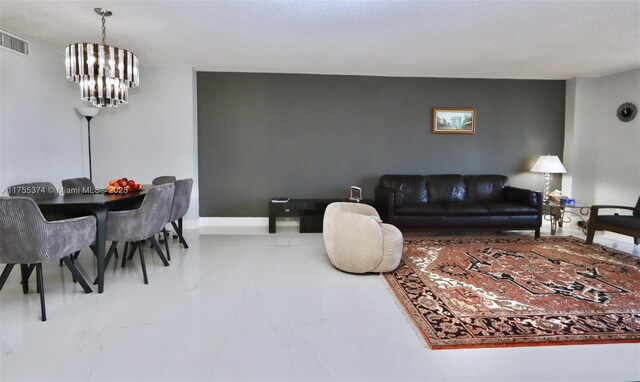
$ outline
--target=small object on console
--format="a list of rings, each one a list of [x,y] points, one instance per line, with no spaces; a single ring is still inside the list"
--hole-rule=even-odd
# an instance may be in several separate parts
[[[353,202],[360,202],[362,199],[362,189],[359,187],[355,186],[351,186],[350,189],[350,195],[349,200]]]

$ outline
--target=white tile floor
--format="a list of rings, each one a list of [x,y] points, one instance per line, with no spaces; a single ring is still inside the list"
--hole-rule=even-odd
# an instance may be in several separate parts
[[[564,381],[627,381],[640,379],[640,344],[596,345],[432,351],[425,347],[379,275],[350,275],[333,269],[325,254],[321,234],[297,234],[294,227],[278,228],[280,233],[268,235],[265,228],[203,229],[186,232],[191,249],[185,250],[172,241],[172,264],[166,268],[146,249],[150,285],[144,286],[137,258],[124,269],[110,265],[107,273],[105,293],[85,295],[70,279],[69,272],[55,263],[44,266],[48,322],[41,323],[34,276],[31,282],[32,293],[23,296],[19,284],[19,271],[15,271],[0,294],[0,380],[181,380],[295,380]],[[607,234],[597,236],[599,242],[638,255],[640,247],[633,246],[630,238]],[[86,271],[93,268],[93,257],[85,252],[80,261]],[[563,234],[580,234],[577,230],[564,227]]]

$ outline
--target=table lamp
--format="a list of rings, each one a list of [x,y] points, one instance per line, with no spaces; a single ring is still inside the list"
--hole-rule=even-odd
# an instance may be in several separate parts
[[[545,203],[548,202],[549,191],[551,179],[553,173],[566,173],[566,170],[558,156],[545,155],[540,156],[530,171],[533,172],[544,173],[545,183],[543,196],[543,200]]]
[[[78,107],[77,110],[81,115],[85,117],[88,123],[88,145],[89,161],[90,179],[92,182],[92,172],[91,149],[90,125],[91,119],[98,114],[100,109],[93,107]]]

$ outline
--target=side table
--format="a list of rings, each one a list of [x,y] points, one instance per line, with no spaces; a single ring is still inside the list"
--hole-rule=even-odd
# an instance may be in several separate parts
[[[588,205],[577,203],[570,205],[553,202],[546,202],[543,206],[543,215],[545,220],[550,221],[551,225],[551,235],[555,235],[558,227],[562,228],[563,223],[568,223],[572,221],[572,217],[577,217],[583,222],[582,229],[586,235],[588,218],[590,211],[590,206]]]
[[[326,207],[331,203],[336,202],[352,202],[348,199],[285,199],[286,201],[275,199],[269,201],[269,233],[276,233],[276,221],[277,217],[296,217],[300,219],[300,233],[322,232],[322,221]],[[364,199],[359,202],[361,203],[373,205],[375,200],[368,199]]]

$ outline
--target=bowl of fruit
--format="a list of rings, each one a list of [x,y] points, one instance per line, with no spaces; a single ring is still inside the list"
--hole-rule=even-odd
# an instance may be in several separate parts
[[[122,178],[115,180],[110,180],[107,188],[106,189],[106,193],[116,194],[119,193],[125,193],[133,191],[138,191],[143,189],[143,185],[136,183],[133,179]]]

